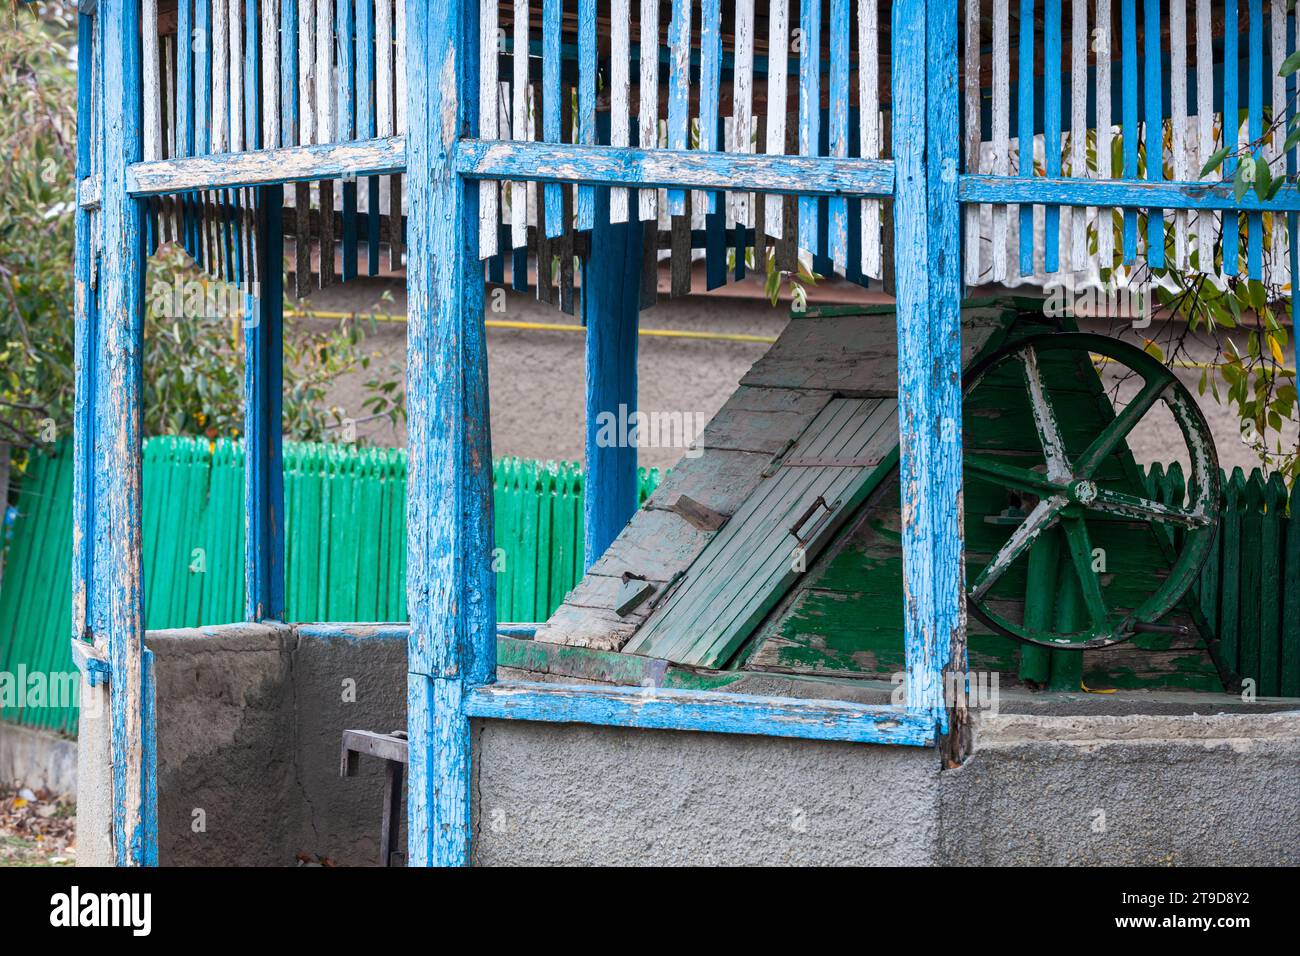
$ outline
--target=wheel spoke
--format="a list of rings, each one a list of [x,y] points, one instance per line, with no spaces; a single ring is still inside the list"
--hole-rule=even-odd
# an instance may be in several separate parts
[[[1206,527],[1214,522],[1208,515],[1165,504],[1146,498],[1106,489],[1098,488],[1095,499],[1088,503],[1089,508],[1121,516],[1126,516],[1164,523],[1178,524],[1190,528]]]
[[[1039,502],[990,562],[984,567],[971,586],[971,598],[981,600],[1013,562],[1030,547],[1040,534],[1055,522],[1059,513],[1067,504],[1067,499],[1061,495],[1054,495]]]
[[[1147,382],[1135,398],[1115,418],[1092,443],[1075,464],[1076,477],[1090,478],[1103,461],[1116,449],[1171,384],[1168,379],[1156,379]]]
[[[1094,556],[1090,538],[1083,518],[1074,517],[1063,520],[1063,525],[1086,607],[1094,626],[1107,624],[1109,615],[1101,589],[1099,577],[1093,569]]]
[[[963,459],[964,467],[973,471],[984,477],[1007,485],[1017,490],[1038,493],[1055,493],[1062,490],[1061,485],[1044,475],[1026,468],[1017,467],[980,454],[966,454]]]
[[[1020,355],[1029,392],[1030,402],[1036,428],[1046,461],[1048,478],[1060,482],[1068,481],[1071,476],[1070,468],[1055,412],[1042,379],[1037,352],[1031,347],[1027,347]]]

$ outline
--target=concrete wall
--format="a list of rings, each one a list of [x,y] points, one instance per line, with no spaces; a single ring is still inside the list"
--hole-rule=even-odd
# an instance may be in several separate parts
[[[394,730],[405,726],[405,641],[305,638],[289,627],[242,626],[148,632],[145,643],[155,654],[160,865],[290,865],[328,861],[344,865],[366,865],[377,861],[383,787],[382,764],[363,758],[358,777],[339,778],[340,740],[344,729]],[[108,721],[83,721],[79,744],[81,762],[78,814],[79,863],[87,866],[111,863],[108,737]]]
[[[1295,702],[1247,706],[1229,697],[1170,695],[1105,698],[1094,695],[1037,695],[1022,701],[1008,697],[1001,716],[977,719],[974,756],[959,770],[940,772],[934,750],[690,733],[484,720],[474,722],[474,859],[481,864],[749,863],[754,864],[1300,864],[1300,712],[1268,713]],[[306,637],[289,628],[246,627],[217,632],[151,632],[158,679],[160,861],[165,865],[291,865],[300,861],[363,865],[376,862],[383,781],[379,762],[363,758],[360,778],[338,778],[340,736],[345,728],[389,731],[404,726],[405,643],[382,635],[355,639]],[[107,851],[107,721],[82,723],[79,861],[96,863]],[[204,810],[206,828],[195,833],[195,809]]]
[[[47,791],[60,796],[73,796],[77,787],[77,741],[49,731],[39,730],[0,722],[0,783],[17,788],[27,787],[35,791]]]

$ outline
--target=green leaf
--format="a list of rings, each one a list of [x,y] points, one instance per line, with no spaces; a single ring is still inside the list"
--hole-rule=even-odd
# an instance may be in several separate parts
[[[1220,166],[1226,158],[1236,147],[1231,145],[1220,149],[1211,155],[1202,168],[1200,175],[1201,179]]]
[[[1288,77],[1295,73],[1300,67],[1300,51],[1296,51],[1287,56],[1279,68],[1278,75],[1281,77]]]
[[[1262,200],[1266,199],[1272,184],[1271,171],[1267,160],[1261,153],[1254,162],[1255,172],[1254,190],[1258,198]]]

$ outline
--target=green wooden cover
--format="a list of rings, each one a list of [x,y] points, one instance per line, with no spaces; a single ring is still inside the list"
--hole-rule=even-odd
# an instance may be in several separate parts
[[[697,666],[722,667],[852,513],[858,508],[897,459],[897,400],[884,398],[842,399],[831,400],[738,511],[693,562],[673,592],[655,610],[624,650]]]

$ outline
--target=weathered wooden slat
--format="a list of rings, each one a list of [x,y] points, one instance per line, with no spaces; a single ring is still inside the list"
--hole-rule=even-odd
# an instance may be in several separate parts
[[[799,88],[799,155],[806,157],[819,155],[821,118],[821,3],[800,3],[800,26],[801,30]],[[819,255],[821,251],[818,242],[818,201],[814,198],[801,195],[798,204],[798,247]]]
[[[789,31],[788,26],[788,0],[770,0],[768,15],[769,30],[768,47],[766,154],[779,155],[785,153],[787,112]],[[765,227],[767,235],[782,239],[784,226],[782,196],[769,192],[765,197]],[[860,58],[860,69],[866,68],[865,61]],[[868,0],[860,0],[860,7],[864,8]],[[872,155],[864,148],[863,156]]]
[[[1263,96],[1264,52],[1263,25],[1263,0],[1248,0],[1248,98],[1247,140],[1252,143],[1259,143],[1263,136]],[[1256,212],[1247,214],[1247,276],[1258,281],[1262,276],[1263,266],[1263,228],[1262,215]],[[1250,152],[1250,161],[1256,161],[1263,153],[1259,146],[1253,146]]]
[[[1162,21],[1160,0],[1144,0],[1144,43],[1145,91],[1144,129],[1146,136],[1146,173],[1148,181],[1158,183],[1164,180],[1164,114],[1162,88]],[[1151,269],[1163,269],[1165,264],[1165,227],[1163,213],[1158,209],[1149,209],[1147,214],[1146,259]]]
[[[1283,186],[1272,200],[1262,201],[1250,190],[1239,201],[1234,197],[1231,182],[1204,181],[1200,182],[1101,180],[1078,182],[1068,178],[1023,177],[962,176],[959,185],[961,199],[968,202],[1043,203],[1079,206],[1109,206],[1127,208],[1241,210],[1287,212],[1300,210],[1300,193],[1292,186]]]
[[[1215,151],[1216,146],[1213,98],[1214,84],[1214,51],[1210,0],[1196,0],[1196,79],[1198,140],[1197,175],[1199,179],[1201,167]],[[1214,272],[1214,244],[1217,231],[1217,214],[1209,210],[1198,209],[1196,219],[1198,246],[1198,267],[1201,272]]]
[[[616,147],[627,147],[631,145],[630,100],[630,24],[631,17],[629,0],[612,0],[611,11],[612,28],[610,62],[610,145]],[[610,190],[610,221],[614,223],[627,222],[629,217],[629,191],[623,187],[616,187]]]
[[[458,172],[475,178],[518,179],[551,183],[584,181],[599,185],[653,186],[675,190],[718,190],[730,188],[781,194],[859,197],[885,197],[892,193],[893,163],[889,160],[846,159],[763,155],[711,154],[695,150],[648,150],[549,143],[491,143],[462,139],[455,153]]]
[[[879,102],[879,37],[877,5],[873,0],[858,0],[859,86],[859,156],[865,159],[880,158],[882,142]],[[863,200],[861,212],[861,236],[862,274],[870,278],[879,279],[883,276],[883,247],[881,202],[873,200]]]
[[[1010,12],[1008,0],[995,0],[993,7],[993,74],[992,83],[993,105],[993,175],[998,176],[1009,176],[1011,169],[1011,71]],[[993,233],[991,238],[992,252],[991,260],[992,270],[988,277],[994,282],[1005,282],[1008,269],[1008,219],[1011,210],[1005,207],[992,206]],[[1022,171],[1027,157],[1034,165],[1034,136],[1026,143],[1022,118],[1019,146]],[[975,113],[975,123],[979,125],[979,112]],[[1032,241],[1030,254],[1032,259]]]
[[[298,82],[300,110],[298,144],[304,146],[318,143],[316,109],[317,99],[315,61],[316,52],[316,4],[327,0],[298,0]]]
[[[699,150],[712,151],[726,148],[720,137],[723,125],[719,112],[721,89],[722,55],[721,0],[701,0],[701,10],[699,48]],[[718,212],[718,192],[696,193],[693,199],[696,210],[703,211],[706,215]]]
[[[480,137],[485,140],[500,139],[499,104],[498,88],[499,78],[497,49],[498,19],[498,0],[479,0],[479,46],[484,54],[480,59],[480,73],[478,79],[478,101]],[[499,188],[497,182],[484,182],[479,185],[479,219],[478,245],[480,260],[495,256],[498,252]]]
[[[210,146],[212,153],[226,153],[230,147],[227,122],[229,115],[229,81],[228,0],[211,0],[211,44],[208,52],[211,58],[211,87]]]
[[[230,152],[241,152],[246,148],[245,125],[244,48],[243,25],[244,21],[243,0],[227,0],[229,19],[229,70],[230,92],[229,106],[230,114]]]
[[[830,104],[828,138],[828,154],[845,159],[849,154],[850,38],[852,16],[850,0],[830,0],[828,27],[830,54],[829,87]],[[847,271],[848,257],[848,202],[841,197],[832,197],[828,204],[828,254],[837,272],[843,274]]]
[[[142,196],[184,191],[204,187],[210,188],[268,185],[349,175],[372,175],[400,172],[406,168],[406,142],[401,136],[350,143],[303,147],[285,147],[234,156],[230,155],[188,158],[134,164],[126,171],[132,195]]]
[[[1111,29],[1112,17],[1111,0],[1097,0],[1096,15],[1097,30],[1095,44],[1096,78],[1095,84],[1096,122],[1096,166],[1095,177],[1099,179],[1111,179],[1114,175],[1112,160],[1111,85]],[[1097,235],[1098,249],[1097,258],[1100,268],[1111,269],[1114,264],[1114,218],[1111,208],[1097,208]]]
[[[157,0],[142,0],[141,14],[142,50],[142,74],[144,109],[143,132],[143,155],[146,160],[162,158],[162,128],[161,105],[162,93],[159,70],[159,33]]]
[[[965,0],[963,69],[965,130],[963,139],[964,149],[964,170],[968,175],[981,173],[981,71],[980,0]],[[972,204],[964,209],[965,227],[965,281],[968,286],[979,284],[981,265],[981,206]],[[998,69],[994,65],[991,88],[998,84]],[[860,88],[859,97],[862,101],[865,81],[860,69]],[[860,25],[865,21],[865,12],[860,5]],[[995,2],[993,14],[995,21],[999,14],[998,6]],[[860,42],[860,60],[863,55]]]
[[[1187,141],[1188,122],[1187,105],[1188,100],[1187,75],[1188,68],[1187,13],[1186,0],[1168,0],[1169,5],[1170,57],[1170,107],[1172,170],[1174,180],[1187,181],[1193,179]],[[1176,211],[1173,219],[1175,267],[1185,271],[1188,266],[1188,233],[1189,213],[1185,210]]]
[[[1035,21],[1034,0],[1020,0],[1018,57],[1017,64],[1018,90],[1017,129],[1018,171],[1020,176],[1032,176],[1034,161],[1034,120],[1035,72],[1034,65],[1036,50],[1034,25]],[[1019,271],[1022,277],[1034,275],[1034,237],[1033,206],[1022,204],[1019,210]]]
[[[1223,145],[1241,145],[1241,129],[1239,121],[1238,70],[1226,68],[1223,72]],[[1237,275],[1240,271],[1238,215],[1234,213],[1222,215],[1222,274]],[[1238,0],[1224,0],[1222,44],[1224,64],[1236,64],[1239,59],[1239,29]],[[1223,178],[1230,181],[1235,178],[1238,163],[1235,152],[1227,156],[1222,165]]]
[[[280,100],[281,86],[279,72],[280,55],[279,48],[280,0],[260,0],[261,27],[260,46],[261,50],[260,107],[262,123],[260,148],[275,148],[279,146],[281,129]]]
[[[596,0],[578,0],[578,68],[576,142],[583,145],[596,145],[596,73],[597,69]],[[575,229],[589,231],[594,226],[595,206],[594,188],[589,185],[578,184],[575,188]]]
[[[275,142],[275,146],[298,144],[299,104],[299,91],[297,85],[297,71],[299,50],[298,19],[298,5],[301,0],[280,0],[280,56],[279,69],[280,91],[279,97],[280,123],[279,137]]]
[[[640,0],[639,91],[639,147],[643,149],[657,148],[659,144],[659,108],[658,69],[660,48],[659,35],[659,0]],[[639,218],[643,221],[656,221],[658,214],[657,190],[652,188],[638,189]]]
[[[643,688],[576,686],[501,681],[471,690],[465,701],[465,712],[474,717],[706,732],[717,732],[869,743],[894,743],[928,747],[933,741],[933,729],[928,718],[920,719],[887,706],[802,700],[656,688],[648,697]]]
[[[315,62],[314,67],[317,120],[315,142],[321,144],[335,143],[335,112],[336,102],[333,67],[334,59],[334,0],[317,0],[315,34]],[[327,269],[322,265],[321,273],[323,279]]]
[[[1088,178],[1086,146],[1088,128],[1087,115],[1088,68],[1088,0],[1072,0],[1071,41],[1071,109],[1070,132],[1070,173],[1073,178]],[[1062,211],[1063,221],[1068,222],[1069,268],[1075,272],[1083,272],[1087,267],[1088,260],[1087,229],[1087,210],[1074,211],[1068,209]]]
[[[684,152],[689,148],[689,116],[691,43],[692,0],[669,0],[673,6],[668,35],[669,57],[669,81],[667,131],[667,147],[673,151]],[[686,195],[684,189],[674,188],[667,191],[667,211],[670,216],[682,216],[686,210]]]
[[[562,0],[543,0],[542,70],[543,74],[541,88],[545,92],[540,105],[542,129],[542,139],[549,143],[559,143],[563,140],[561,119],[563,95],[561,85],[561,24]],[[557,183],[549,183],[544,187],[545,203],[544,235],[549,239],[558,238],[564,231],[564,188]]]
[[[1062,43],[1061,0],[1045,0],[1043,59],[1044,90],[1043,97],[1044,157],[1046,177],[1060,179],[1062,170],[1061,136],[1062,116]],[[1044,217],[1044,271],[1049,274],[1059,271],[1059,245],[1061,230],[1061,210],[1057,205],[1047,205]]]
[[[753,152],[753,105],[755,22],[754,0],[737,0],[734,45],[733,123],[736,153],[745,154]],[[744,191],[731,193],[734,204],[733,218],[744,227],[753,227],[753,196]],[[844,130],[845,150],[843,155],[847,156],[847,104],[848,90],[847,33],[850,28],[848,0],[836,0],[843,5],[845,42],[844,86],[843,93],[845,104]]]
[[[1270,61],[1272,65],[1271,90],[1271,102],[1272,132],[1265,153],[1272,162],[1282,157],[1286,126],[1278,121],[1287,115],[1287,80],[1281,76],[1280,65],[1287,57],[1288,23],[1285,0],[1270,0]],[[1275,215],[1272,219],[1272,280],[1290,282],[1289,256],[1287,242],[1288,231],[1283,217]],[[1286,162],[1271,166],[1279,175],[1286,169]]]

